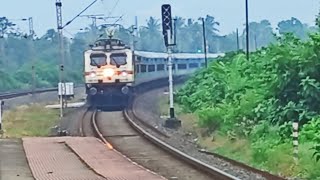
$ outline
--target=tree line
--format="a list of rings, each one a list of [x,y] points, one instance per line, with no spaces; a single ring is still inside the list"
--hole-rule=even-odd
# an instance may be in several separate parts
[[[0,72],[1,76],[0,81],[0,91],[5,91],[15,89],[30,89],[32,82],[32,68],[34,65],[36,84],[37,87],[50,87],[57,86],[59,79],[59,72],[58,65],[60,64],[59,51],[59,42],[57,30],[49,29],[42,37],[34,37],[21,32],[16,28],[14,23],[10,22],[7,17],[0,17]],[[89,48],[88,44],[91,44],[100,37],[107,37],[108,33],[103,25],[98,27],[91,25],[78,32],[71,38],[64,37],[65,74],[66,80],[78,83],[82,83],[83,57],[83,51]],[[174,48],[174,52],[184,52],[197,53],[203,51],[202,22],[198,19],[175,17],[175,23],[177,31],[177,46]],[[217,22],[213,16],[207,15],[204,19],[207,38],[210,53],[237,51],[238,46],[243,50],[245,46],[245,29],[239,33],[239,44],[237,42],[237,35],[235,31],[225,35],[220,35],[219,28],[220,22]],[[141,51],[164,52],[165,48],[161,28],[161,21],[151,16],[147,21],[146,26],[139,27],[137,35],[134,39],[135,49]],[[250,50],[252,51],[265,46],[275,41],[275,32],[268,20],[263,20],[259,22],[252,22],[249,24],[250,30]],[[295,17],[278,23],[277,31],[281,34],[289,32],[302,39],[306,39],[309,32],[316,31],[316,28],[303,23]],[[118,26],[114,32],[114,36],[121,39],[128,45],[132,42],[131,27]]]

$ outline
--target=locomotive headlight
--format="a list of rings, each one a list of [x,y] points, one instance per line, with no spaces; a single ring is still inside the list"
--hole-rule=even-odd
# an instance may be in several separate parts
[[[106,77],[110,77],[114,75],[115,73],[116,72],[112,69],[105,69],[103,72],[104,76]]]
[[[123,76],[127,76],[129,74],[125,71],[122,71],[121,75]]]
[[[96,77],[96,73],[95,72],[91,72],[90,75],[91,79],[92,78]]]

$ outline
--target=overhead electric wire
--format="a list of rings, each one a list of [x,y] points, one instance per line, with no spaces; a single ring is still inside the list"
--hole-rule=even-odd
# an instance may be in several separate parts
[[[115,4],[111,10],[108,15],[109,18],[113,12],[118,5],[118,4],[120,0],[117,0]]]
[[[119,18],[116,16],[111,16],[113,12],[116,8],[118,5],[120,1],[121,0],[117,0],[115,4],[109,12],[107,13],[108,15],[102,19],[106,22],[108,19],[115,18]],[[102,3],[104,3],[103,0]]]
[[[63,29],[64,31],[65,32],[70,35],[70,36],[75,37],[75,34],[72,33],[65,29]]]
[[[121,18],[125,15],[121,15],[113,24],[114,25],[119,21],[123,19]]]
[[[99,0],[94,0],[93,2],[82,11],[71,20],[65,24],[62,28],[62,29],[71,23],[83,13],[98,1]]]
[[[124,15],[121,15],[114,23],[110,24],[107,25],[113,26],[117,25],[117,21],[118,23],[122,18]],[[99,37],[97,37],[96,41],[104,35],[105,34],[100,34]],[[101,26],[103,26],[102,24]]]
[[[113,7],[112,8],[109,12],[107,17],[103,19],[105,20],[103,21],[105,21],[110,18],[111,18],[111,16],[113,12],[116,8],[118,5],[120,1],[121,0],[117,0]],[[114,23],[110,24],[107,24],[112,27],[113,26],[117,25],[118,22],[123,19],[124,14],[117,18]],[[96,41],[97,40],[103,36],[105,34],[101,34],[97,37]],[[105,25],[101,24],[103,25],[99,25],[103,27]],[[114,18],[116,18],[115,16]]]
[[[121,15],[114,23],[108,24],[104,24],[106,25],[113,26],[117,25],[117,21],[118,23],[122,18],[124,15]],[[103,24],[101,25],[99,26],[101,26],[105,25]]]

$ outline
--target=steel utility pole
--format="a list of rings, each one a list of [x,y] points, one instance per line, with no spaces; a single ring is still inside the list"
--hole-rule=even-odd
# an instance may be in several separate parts
[[[257,50],[258,46],[257,41],[257,37],[258,36],[254,35],[254,40],[255,46],[255,50]]]
[[[64,64],[64,51],[63,35],[62,14],[62,4],[61,0],[56,0],[56,4],[57,22],[57,27],[59,35],[59,41],[60,59],[60,64],[61,62],[59,69],[60,69],[59,74],[59,85],[58,89],[62,90],[60,92],[60,118],[64,117],[63,116],[64,100],[63,100],[64,98],[62,89],[65,89],[64,84],[63,76]]]
[[[205,59],[205,66],[207,69],[208,65],[207,52],[207,44],[206,35],[205,22],[204,18],[201,18],[202,21],[203,35],[204,51]]]
[[[240,49],[239,42],[239,32],[237,27],[236,32],[236,37],[237,47],[237,51],[241,50]]]
[[[4,35],[4,31],[1,27],[0,30],[0,64],[6,64],[7,67],[7,65],[4,61],[5,51],[5,47],[4,43],[5,43]]]
[[[34,34],[33,25],[33,18],[31,17],[27,18],[17,19],[15,20],[24,21],[28,21],[29,31],[29,35],[26,35],[26,38],[28,41],[31,53],[32,74],[32,95],[34,95],[35,85],[35,65],[34,58],[33,54],[34,55],[33,38]]]
[[[135,25],[132,25],[130,30],[129,31],[131,35],[131,49],[134,53],[135,45],[135,32],[137,28]]]
[[[33,18],[31,17],[28,18],[29,24],[29,32],[32,37],[34,35],[33,24]]]
[[[0,135],[2,135],[2,117],[3,111],[2,113],[3,109],[4,101],[0,100]]]
[[[135,36],[138,37],[139,37],[139,31],[138,18],[139,17],[135,16],[135,22],[136,32]]]
[[[248,16],[249,18],[248,7],[248,0],[245,0],[245,4],[246,8],[245,6],[246,12],[246,52],[247,60],[249,60],[249,20]]]
[[[34,53],[33,38],[34,34],[33,25],[33,18],[31,17],[28,18],[29,26],[29,39],[30,37],[29,41],[31,50],[32,66],[32,95],[34,95],[34,92],[36,87],[35,70],[35,59],[33,55]]]
[[[55,2],[56,7],[57,23],[57,27],[59,35],[60,53],[60,57],[61,61],[59,75],[59,84],[58,89],[59,87],[61,91],[60,92],[61,96],[60,97],[60,118],[64,117],[63,116],[63,111],[65,104],[66,99],[65,98],[66,90],[66,86],[64,80],[64,47],[63,28],[64,28],[69,25],[77,18],[88,9],[98,1],[99,0],[95,0],[83,10],[72,19],[69,21],[64,25],[62,23],[62,4],[61,0],[56,0],[56,4]]]

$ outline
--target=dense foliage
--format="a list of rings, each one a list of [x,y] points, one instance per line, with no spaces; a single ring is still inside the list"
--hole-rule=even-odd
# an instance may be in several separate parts
[[[319,70],[320,66],[320,33],[310,35],[309,41],[302,41],[289,34],[278,39],[278,41],[269,46],[251,54],[249,62],[243,53],[233,53],[220,58],[216,61],[211,63],[208,69],[204,69],[198,72],[179,92],[176,98],[188,111],[195,112],[200,116],[200,126],[210,127],[211,131],[217,129],[232,136],[238,135],[249,138],[256,143],[256,148],[267,150],[277,144],[289,141],[292,133],[292,121],[297,120],[300,125],[300,138],[302,142],[319,142],[320,116],[320,74]],[[265,141],[266,136],[272,136],[270,143]],[[313,147],[320,152],[320,146]],[[259,142],[264,147],[259,148]]]
[[[54,29],[50,29],[42,36],[36,38],[19,31],[14,24],[4,17],[0,17],[0,72],[1,76],[0,81],[0,91],[6,91],[14,89],[30,89],[32,84],[32,65],[35,64],[35,78],[37,87],[49,87],[56,86],[59,80],[59,68],[60,60],[58,34]],[[83,60],[82,53],[88,46],[100,37],[107,37],[106,29],[102,26],[94,26],[92,25],[76,33],[72,39],[64,38],[65,76],[67,80],[77,83],[82,83],[82,68]],[[203,50],[202,24],[200,20],[186,19],[180,17],[176,17],[177,37],[177,47],[173,50],[176,52],[190,52],[195,53]],[[146,26],[139,27],[138,31],[138,35],[135,39],[135,49],[145,51],[165,51],[161,29],[160,20],[150,17],[147,21]],[[218,52],[227,52],[237,50],[237,35],[233,32],[224,36],[218,35],[220,23],[212,16],[208,15],[204,18],[209,49],[209,52],[213,53]],[[275,40],[270,22],[264,19],[262,22],[250,22],[250,35],[251,37],[250,48],[253,52],[256,49],[267,45]],[[285,21],[279,22],[279,33],[292,32],[298,36],[304,36],[313,28],[302,24],[297,18]],[[131,28],[119,27],[115,29],[114,35],[123,40],[128,44],[132,41],[132,37],[130,33]],[[244,34],[244,30],[239,36],[239,49],[245,48]]]
[[[60,63],[58,40],[58,34],[53,30],[48,30],[47,33],[40,38],[34,39],[32,37],[9,32],[4,38],[0,38],[0,44],[2,51],[0,51],[0,71],[1,75],[0,82],[0,91],[5,91],[15,89],[30,89],[32,85],[32,67],[34,64],[35,74],[35,81],[36,87],[56,87],[59,80],[58,66]],[[82,82],[82,52],[87,46],[78,42],[70,45],[70,44],[65,37],[65,44],[71,46],[70,48],[66,48],[65,55],[65,74],[66,80],[78,83]]]

